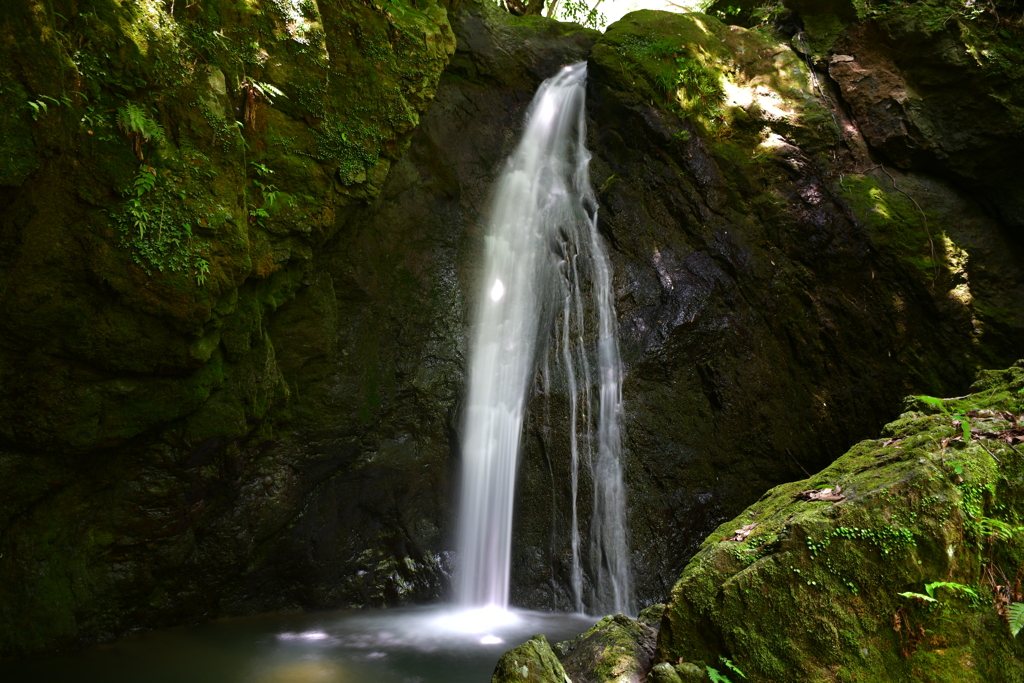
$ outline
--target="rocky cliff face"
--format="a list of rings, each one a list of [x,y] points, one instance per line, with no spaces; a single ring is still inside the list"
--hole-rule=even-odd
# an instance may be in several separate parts
[[[627,378],[625,390],[631,524],[639,601],[661,600],[706,533],[778,482],[818,469],[895,414],[906,392],[960,393],[977,367],[1021,356],[1024,258],[1002,210],[956,173],[933,175],[912,156],[901,171],[890,166],[865,128],[878,117],[858,111],[836,65],[833,91],[821,56],[816,88],[804,57],[777,36],[723,25],[711,17],[638,12],[603,35],[540,19],[514,19],[482,5],[269,2],[246,10],[220,4],[83,2],[25,3],[4,19],[3,156],[0,160],[0,298],[7,332],[0,342],[2,426],[0,534],[0,653],[38,651],[190,619],[279,608],[378,605],[437,598],[446,590],[467,335],[491,184],[515,143],[523,112],[538,84],[565,63],[589,58],[589,139],[603,232],[611,248]],[[514,602],[529,607],[569,608],[565,397],[557,387],[531,404],[516,526]]]
[[[637,12],[608,29],[590,56],[590,147],[595,153],[591,174],[601,196],[601,228],[611,245],[623,352],[628,371],[624,388],[634,561],[640,605],[657,602],[714,522],[775,482],[819,470],[859,437],[898,412],[900,397],[922,386],[935,393],[961,393],[979,363],[1011,362],[1020,349],[1024,287],[1020,245],[1010,229],[959,185],[922,172],[901,171],[876,154],[824,72],[812,78],[806,57],[768,32],[729,27],[710,17]],[[534,449],[527,451],[523,479],[535,502],[522,509],[543,510],[532,523],[520,515],[519,600],[570,607],[556,589],[567,584],[566,536],[549,540],[551,486],[544,454],[560,451],[538,417],[533,423]],[[555,568],[554,590],[528,576],[542,576],[549,565]],[[554,482],[560,500],[568,495],[565,476]]]
[[[225,611],[254,609],[244,601],[256,590],[272,601],[293,602],[290,592],[238,584],[238,577],[265,567],[265,540],[294,523],[312,490],[367,449],[358,445],[378,415],[387,384],[373,369],[374,345],[350,345],[366,312],[354,272],[342,269],[338,294],[329,275],[313,266],[313,255],[337,238],[351,207],[378,195],[391,164],[400,159],[455,47],[445,7],[437,4],[158,2],[125,3],[96,1],[14,3],[3,15],[0,188],[3,251],[0,296],[5,331],[0,350],[2,586],[0,652],[32,651]],[[324,425],[328,435],[308,437],[317,457],[304,458],[271,448],[282,439],[279,425],[303,414],[304,389],[297,369],[342,348],[351,361],[336,368],[324,389],[343,399]],[[355,525],[374,538],[372,523]],[[324,584],[304,582],[315,593]]]

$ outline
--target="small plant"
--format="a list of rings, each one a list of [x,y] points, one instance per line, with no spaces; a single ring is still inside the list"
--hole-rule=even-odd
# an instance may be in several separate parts
[[[982,533],[1004,542],[1012,541],[1017,535],[1024,531],[1024,527],[1014,527],[1000,520],[990,517],[985,517],[981,522]]]
[[[156,186],[156,172],[154,168],[149,166],[142,166],[138,172],[133,182],[127,202],[126,210],[131,219],[131,223],[139,232],[139,237],[143,239],[147,227],[153,220],[148,209],[143,202],[143,197]]]
[[[696,60],[680,58],[677,61],[678,70],[676,80],[677,96],[684,109],[693,114],[710,122],[722,118],[721,106],[726,96],[725,91],[717,74]]]
[[[737,674],[743,678],[746,678],[745,674],[729,659],[723,656],[720,657],[721,662],[730,670]]]
[[[783,3],[779,2],[774,2],[752,9],[751,16],[758,26],[763,26],[767,24],[773,23],[782,15],[785,10]]]
[[[733,683],[728,677],[716,668],[710,666],[706,666],[706,671],[712,683]],[[725,667],[743,678],[746,678],[745,674],[729,659],[721,655],[720,660]]]
[[[257,162],[252,162],[251,165],[255,171],[257,177],[253,179],[253,183],[259,190],[262,197],[262,204],[258,206],[254,204],[249,205],[250,214],[261,228],[265,225],[265,220],[270,218],[270,211],[275,209],[281,202],[283,198],[288,198],[287,204],[291,204],[295,201],[284,192],[279,190],[274,184],[268,182],[270,176],[274,174],[273,170],[266,166]]]
[[[142,145],[150,141],[163,142],[165,138],[163,129],[148,113],[142,105],[132,102],[127,102],[118,109],[116,116],[117,125],[132,143],[134,151],[139,160],[143,160]]]
[[[245,97],[244,104],[244,113],[243,117],[245,125],[249,130],[255,130],[257,123],[257,112],[260,100],[264,100],[269,103],[273,103],[273,97],[287,97],[282,91],[271,84],[253,80],[247,78],[239,84],[239,89]]]
[[[936,589],[942,588],[956,592],[963,593],[977,599],[979,594],[972,588],[958,583],[941,581],[924,585],[927,595],[914,592],[906,592],[898,593],[898,595],[924,603],[938,603],[939,601],[935,596]]]
[[[1007,607],[1007,614],[1010,630],[1015,638],[1024,626],[1024,603],[1018,602],[1014,602]]]
[[[957,413],[951,412],[945,401],[939,398],[921,395],[911,397],[925,404],[937,409],[942,413],[951,417],[955,420],[959,421],[965,443],[970,443],[972,436],[972,429],[971,418],[965,413]]]
[[[70,99],[64,94],[60,99],[44,95],[37,100],[33,101],[28,101],[27,105],[31,112],[32,117],[34,121],[38,121],[41,115],[48,113],[49,107],[47,100],[52,104],[57,105],[63,105],[70,108],[72,104]]]

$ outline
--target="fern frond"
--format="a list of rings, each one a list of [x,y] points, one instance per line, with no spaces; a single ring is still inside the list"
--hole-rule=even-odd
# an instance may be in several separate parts
[[[925,589],[929,596],[934,597],[936,588],[944,588],[958,592],[962,592],[975,598],[979,597],[973,588],[958,583],[950,582],[944,582],[943,581],[926,584]]]
[[[721,662],[729,669],[740,676],[746,679],[746,676],[730,659],[720,655]]]
[[[1009,605],[1007,612],[1008,619],[1011,632],[1014,637],[1024,628],[1024,603],[1016,602]]]
[[[143,107],[133,102],[128,102],[117,111],[116,120],[119,127],[129,136],[135,135],[147,142],[153,140],[164,141],[164,129],[149,114]]]
[[[731,683],[730,679],[728,678],[716,669],[710,666],[706,666],[706,670],[709,677],[712,683]]]

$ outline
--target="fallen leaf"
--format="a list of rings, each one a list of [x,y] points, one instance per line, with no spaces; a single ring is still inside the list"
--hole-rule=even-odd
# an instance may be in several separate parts
[[[845,500],[845,496],[841,494],[842,489],[838,485],[835,489],[829,488],[818,490],[813,489],[802,491],[795,495],[795,498],[809,502],[823,501],[826,502],[840,502]]]
[[[723,538],[723,541],[727,541],[740,542],[744,540],[749,536],[753,529],[757,527],[758,523],[754,523],[743,526],[741,529],[734,530],[734,536],[725,538]]]

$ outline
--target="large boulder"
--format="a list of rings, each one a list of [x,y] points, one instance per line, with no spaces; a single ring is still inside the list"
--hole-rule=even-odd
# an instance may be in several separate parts
[[[1007,627],[1011,603],[1022,603],[1020,576],[1024,562],[1024,488],[1024,360],[1007,370],[982,372],[970,395],[947,400],[911,396],[908,412],[886,427],[881,438],[862,442],[812,478],[776,487],[710,536],[676,582],[659,634],[657,660],[712,666],[729,676],[721,658],[728,658],[751,681],[803,680],[808,681],[976,681],[1019,680],[1024,674],[1024,646]]]

